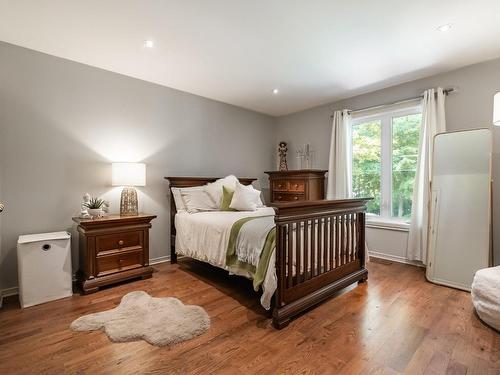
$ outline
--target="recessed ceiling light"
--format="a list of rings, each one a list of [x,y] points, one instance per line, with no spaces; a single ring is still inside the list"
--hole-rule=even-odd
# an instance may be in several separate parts
[[[146,48],[153,48],[154,46],[154,41],[152,40],[146,40],[143,42],[143,46]]]
[[[442,32],[446,32],[450,30],[451,30],[452,26],[452,24],[446,24],[439,26],[437,29],[437,30]]]
[[[276,88],[272,90],[273,95],[274,94],[278,94],[279,92],[280,91]]]

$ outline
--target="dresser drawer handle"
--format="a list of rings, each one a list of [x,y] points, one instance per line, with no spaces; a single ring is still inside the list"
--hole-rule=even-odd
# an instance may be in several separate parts
[[[299,199],[296,195],[294,198],[294,200],[298,200]]]
[[[282,196],[278,196],[278,199],[281,200],[282,198]]]
[[[295,188],[298,188],[299,186],[299,184],[295,184]]]
[[[123,240],[119,240],[118,243],[119,246],[123,246],[124,245],[124,241]]]

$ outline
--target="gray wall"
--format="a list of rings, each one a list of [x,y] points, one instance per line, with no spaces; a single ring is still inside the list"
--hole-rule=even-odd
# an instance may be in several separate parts
[[[482,127],[488,127],[493,128],[494,143],[493,147],[494,209],[494,223],[495,263],[500,265],[500,197],[500,127],[492,127],[493,98],[494,94],[500,91],[500,59],[495,60],[470,66],[457,70],[373,92],[278,118],[276,141],[289,141],[289,149],[293,154],[298,145],[309,142],[317,152],[316,159],[316,168],[327,168],[331,127],[330,116],[333,110],[345,108],[354,109],[383,104],[420,95],[425,89],[440,86],[444,88],[453,87],[458,87],[458,92],[448,96],[446,103],[447,129],[451,131]],[[292,157],[291,164],[295,166]]]
[[[169,204],[164,176],[175,175],[195,175],[220,176],[232,173],[240,176],[257,177],[267,182],[263,171],[274,167],[274,118],[236,107],[142,81],[0,42],[0,166],[2,181],[2,199],[8,206],[3,215],[1,232],[3,288],[17,286],[16,240],[19,234],[74,229],[71,218],[78,212],[82,195],[86,192],[111,199],[113,212],[119,209],[119,189],[110,187],[111,161],[144,161],[147,165],[147,186],[139,189],[140,204],[143,211],[159,215],[154,221],[151,236],[151,259],[166,256],[169,250]]]

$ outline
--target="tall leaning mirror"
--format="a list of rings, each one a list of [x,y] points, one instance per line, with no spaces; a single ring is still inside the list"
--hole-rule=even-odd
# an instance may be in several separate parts
[[[479,269],[490,266],[492,261],[491,222],[491,167],[492,137],[490,129],[475,129],[471,130],[438,134],[434,140],[434,150],[431,177],[431,192],[429,230],[427,279],[432,282],[464,290],[470,291],[474,274]]]

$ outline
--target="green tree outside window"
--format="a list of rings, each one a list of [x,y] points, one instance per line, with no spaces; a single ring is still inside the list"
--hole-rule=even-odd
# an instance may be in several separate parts
[[[399,219],[409,219],[411,215],[413,188],[416,172],[418,150],[421,122],[421,113],[398,116],[385,115],[377,119],[353,125],[352,130],[352,188],[354,197],[370,197],[375,198],[367,204],[367,212],[377,215],[389,216]],[[390,181],[390,186],[386,186],[382,192],[382,175],[388,177],[383,181]],[[390,207],[381,208],[382,193],[385,201],[390,202]],[[387,164],[383,164],[382,157],[383,146],[391,149],[389,150],[384,149]],[[382,142],[382,137],[387,141]]]

